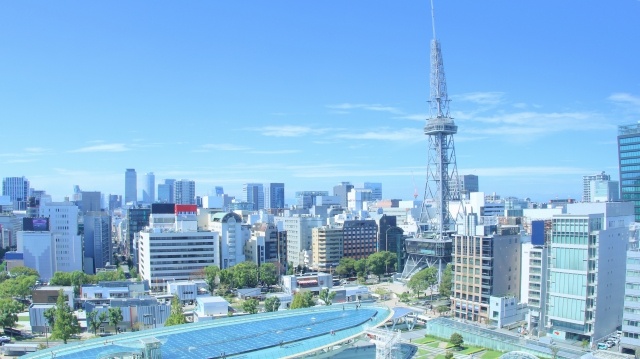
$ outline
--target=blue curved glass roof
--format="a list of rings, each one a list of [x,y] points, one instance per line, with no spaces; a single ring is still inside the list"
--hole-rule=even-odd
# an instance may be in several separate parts
[[[108,358],[110,353],[142,353],[144,349],[143,341],[156,340],[161,343],[160,349],[163,358],[181,359],[202,358],[218,358],[224,356],[240,355],[244,358],[278,358],[295,355],[329,346],[360,334],[370,328],[384,323],[391,315],[391,310],[383,307],[363,306],[358,309],[353,306],[334,305],[328,306],[218,319],[205,322],[181,325],[131,333],[126,333],[52,348],[27,355],[23,358],[52,358],[51,352],[55,352],[55,359]]]

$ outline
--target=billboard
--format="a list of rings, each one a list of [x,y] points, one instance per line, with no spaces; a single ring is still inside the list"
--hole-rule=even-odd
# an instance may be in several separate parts
[[[545,244],[545,222],[542,220],[533,220],[531,223],[532,234],[531,238],[531,242],[532,244],[537,246],[541,246]]]
[[[32,218],[32,217],[23,218],[23,231],[49,231],[49,218],[42,218],[38,217]]]

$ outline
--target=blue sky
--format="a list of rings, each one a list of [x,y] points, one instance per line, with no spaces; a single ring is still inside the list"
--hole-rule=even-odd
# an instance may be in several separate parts
[[[383,197],[410,199],[416,186],[422,194],[426,175],[427,137],[421,132],[428,114],[430,17],[429,1],[336,1],[105,1],[7,2],[0,13],[0,176],[26,176],[36,189],[45,189],[59,201],[74,188],[124,194],[124,169],[136,168],[140,183],[145,172],[154,172],[158,182],[165,178],[195,179],[198,194],[205,195],[221,184],[230,195],[240,195],[243,182],[285,182],[288,199],[298,190],[329,190],[340,181],[383,183]],[[610,2],[493,0],[489,1],[435,0],[436,30],[442,47],[452,112],[459,129],[455,139],[459,174],[478,174],[482,191],[542,200],[580,196],[582,175],[605,171],[617,178],[616,126],[640,121],[640,74],[638,67],[640,36],[640,0],[619,0]]]

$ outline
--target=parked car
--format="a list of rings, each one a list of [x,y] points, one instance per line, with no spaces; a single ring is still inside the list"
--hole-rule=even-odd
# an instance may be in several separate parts
[[[9,343],[11,342],[11,338],[7,336],[0,336],[0,344]]]
[[[607,339],[609,341],[613,341],[617,346],[619,343],[620,339],[617,337],[612,336]]]
[[[608,345],[603,342],[599,342],[598,344],[597,342],[597,349],[600,350],[604,350],[608,349]]]
[[[610,348],[614,346],[616,344],[612,341],[610,340],[606,340],[608,341],[605,341],[605,344]]]

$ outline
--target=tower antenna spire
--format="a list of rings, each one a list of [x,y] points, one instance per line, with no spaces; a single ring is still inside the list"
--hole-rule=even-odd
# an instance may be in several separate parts
[[[433,0],[430,1],[431,5],[431,8],[432,24],[433,39],[436,39],[435,22],[435,15],[434,11]]]

